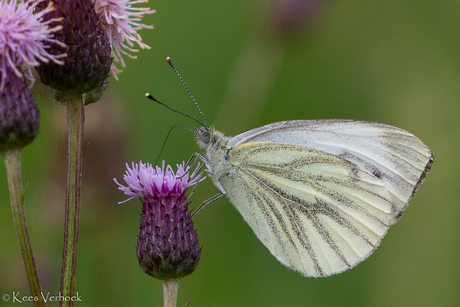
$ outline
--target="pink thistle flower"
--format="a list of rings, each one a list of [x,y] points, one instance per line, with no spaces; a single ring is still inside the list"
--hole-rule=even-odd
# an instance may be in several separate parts
[[[33,77],[31,67],[39,66],[42,62],[47,63],[50,61],[62,65],[64,61],[58,60],[66,56],[66,54],[54,55],[48,52],[46,42],[59,44],[64,47],[66,45],[54,39],[53,33],[62,29],[62,24],[51,28],[49,23],[62,21],[61,18],[44,21],[43,16],[48,13],[54,10],[52,3],[48,3],[47,7],[34,15],[34,10],[43,0],[25,3],[23,2],[18,3],[17,0],[1,0],[0,5],[0,70],[1,74],[0,87],[1,92],[7,80],[7,73],[11,70],[19,77],[23,77],[22,66],[27,66],[27,71],[24,75],[32,81],[31,87],[35,79]]]
[[[151,47],[142,42],[142,38],[136,31],[143,29],[152,29],[153,26],[139,23],[143,15],[155,13],[155,11],[148,8],[140,8],[132,7],[133,4],[143,3],[147,3],[149,0],[93,0],[96,12],[101,15],[102,22],[107,32],[112,48],[112,55],[115,61],[125,68],[126,66],[122,56],[126,56],[133,59],[138,57],[132,55],[128,52],[137,52],[140,50],[134,48],[135,42],[141,49],[151,49]],[[112,63],[111,71],[115,79],[118,80],[117,76],[121,71]]]
[[[192,218],[188,208],[188,197],[186,193],[189,187],[198,183],[203,180],[199,162],[194,172],[190,172],[190,167],[183,163],[178,165],[175,173],[169,164],[166,168],[163,160],[162,166],[153,168],[151,164],[147,163],[132,164],[132,169],[127,164],[127,171],[123,177],[127,186],[122,185],[114,179],[120,190],[130,197],[129,200],[135,197],[140,197],[142,204],[140,227],[136,250],[138,261],[145,273],[161,280],[178,279],[190,274],[195,270],[199,262],[201,252],[196,231],[193,226]]]

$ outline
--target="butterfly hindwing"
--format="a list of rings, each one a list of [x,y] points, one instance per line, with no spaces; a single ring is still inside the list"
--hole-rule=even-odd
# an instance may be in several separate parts
[[[368,257],[377,246],[389,227],[392,206],[391,195],[381,180],[365,169],[340,157],[319,150],[296,145],[265,142],[250,142],[235,147],[229,156],[227,172],[223,173],[219,180],[228,197],[263,243],[279,261],[306,276],[326,276],[346,270]]]

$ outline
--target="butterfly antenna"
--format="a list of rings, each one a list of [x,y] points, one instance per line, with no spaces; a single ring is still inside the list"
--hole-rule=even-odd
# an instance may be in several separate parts
[[[175,124],[170,128],[169,132],[168,132],[160,151],[154,164],[152,165],[158,165],[158,163],[166,145],[168,139],[171,133],[174,128],[182,128],[185,130],[193,133],[193,131],[189,128],[181,124]],[[193,156],[189,159],[189,161],[191,160]],[[187,163],[189,163],[188,161]]]
[[[204,124],[200,121],[194,117],[177,110],[174,109],[163,103],[159,101],[150,94],[146,92],[145,97],[154,101],[172,111],[187,117],[192,119],[193,120],[197,122],[202,126],[206,127],[208,126]]]
[[[199,111],[204,123],[205,123],[204,127],[208,127],[204,116],[197,102],[186,85],[183,79],[176,69],[170,57],[167,57],[166,59],[168,63],[180,79],[182,83],[189,95],[191,97]]]

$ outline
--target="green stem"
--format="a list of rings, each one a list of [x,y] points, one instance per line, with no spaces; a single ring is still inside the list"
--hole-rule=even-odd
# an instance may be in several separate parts
[[[164,303],[164,307],[176,307],[177,302],[178,284],[178,279],[171,279],[169,280],[163,280],[163,291]]]
[[[75,295],[76,270],[77,262],[78,239],[80,201],[82,166],[83,157],[82,152],[84,128],[84,100],[82,96],[69,96],[67,103],[67,131],[68,135],[67,142],[67,165],[66,182],[67,186],[66,191],[64,238],[64,242],[61,277],[61,295],[64,297],[71,297]],[[67,301],[60,301],[60,306],[73,306],[74,303],[71,299]]]
[[[24,199],[24,195],[22,190],[21,173],[21,165],[20,161],[21,153],[21,149],[11,149],[4,152],[11,203],[13,217],[17,235],[24,262],[32,296],[37,297],[37,301],[34,301],[34,306],[45,306],[42,295],[42,291],[36,267],[27,227]]]

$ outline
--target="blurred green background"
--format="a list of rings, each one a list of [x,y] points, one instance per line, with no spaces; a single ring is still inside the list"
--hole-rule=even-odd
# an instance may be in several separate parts
[[[101,101],[86,108],[85,152],[77,281],[76,287],[83,301],[77,306],[162,306],[162,284],[141,271],[135,255],[140,206],[136,199],[118,206],[126,197],[118,189],[111,178],[122,179],[125,162],[135,161],[154,162],[170,127],[177,122],[192,128],[195,123],[143,98],[148,91],[161,101],[190,115],[200,116],[177,77],[164,60],[170,56],[200,105],[209,123],[229,135],[277,121],[294,119],[350,118],[383,122],[406,129],[423,140],[433,150],[435,162],[429,176],[400,221],[392,227],[374,254],[355,268],[328,278],[305,278],[281,265],[258,240],[225,197],[214,203],[194,219],[203,248],[199,270],[179,282],[178,307],[191,298],[190,306],[460,306],[460,188],[459,140],[460,124],[460,2],[456,0],[437,0],[376,1],[372,0],[312,1],[280,0],[256,0],[204,1],[150,1],[149,6],[158,12],[143,19],[143,23],[155,25],[155,30],[141,30],[143,41],[153,49],[140,51],[137,60],[126,59],[127,67],[116,82],[111,76],[110,84]],[[26,198],[29,230],[44,289],[54,295],[58,292],[61,266],[65,169],[65,108],[50,101],[38,85],[34,90],[42,115],[41,135],[23,151],[23,182],[30,176],[30,185]],[[4,163],[0,167],[0,293],[29,292],[12,219]],[[161,158],[170,164],[180,163],[198,149],[191,133],[176,128],[172,133]],[[192,208],[219,191],[207,179],[192,197]],[[11,302],[0,301],[0,306],[12,306]]]

